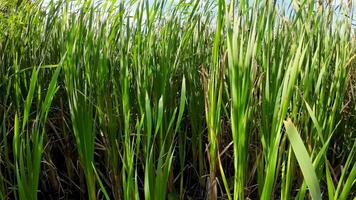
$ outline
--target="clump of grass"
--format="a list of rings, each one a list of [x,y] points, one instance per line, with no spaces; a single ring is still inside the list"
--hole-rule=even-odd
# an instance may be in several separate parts
[[[221,110],[223,86],[223,66],[220,65],[219,60],[220,49],[221,41],[222,28],[223,24],[223,10],[224,6],[221,0],[219,3],[217,23],[217,27],[212,54],[212,64],[209,70],[210,77],[207,81],[206,92],[206,99],[205,108],[208,134],[209,148],[208,146],[209,167],[210,177],[209,175],[208,190],[208,194],[210,199],[217,199],[217,170],[218,164],[217,162],[219,149],[218,148],[218,142],[219,144],[218,136],[220,133],[220,129]]]
[[[241,199],[245,198],[245,190],[247,162],[249,137],[250,127],[251,105],[253,105],[252,99],[254,87],[255,78],[257,71],[257,67],[255,61],[257,47],[260,47],[260,42],[258,37],[259,31],[257,26],[258,20],[263,20],[264,15],[258,15],[256,10],[257,6],[256,2],[251,14],[252,15],[251,19],[248,15],[250,14],[243,9],[248,5],[240,3],[238,12],[241,14],[241,18],[233,18],[234,1],[232,1],[230,13],[228,25],[230,25],[227,37],[227,46],[229,65],[231,105],[231,129],[234,147],[234,168],[235,172],[234,179],[234,199]]]
[[[22,114],[15,113],[13,145],[14,158],[15,162],[15,170],[17,185],[17,194],[20,199],[32,199],[34,200],[38,198],[38,188],[40,179],[42,156],[44,147],[43,146],[45,135],[45,125],[48,114],[50,110],[51,104],[58,87],[57,86],[57,80],[60,71],[60,67],[58,67],[53,76],[48,87],[44,100],[40,99],[42,96],[38,96],[38,101],[42,104],[40,108],[36,113],[38,113],[33,123],[29,121],[31,107],[36,90],[41,93],[41,86],[36,87],[39,70],[41,68],[34,68],[32,71],[32,75],[30,80],[29,91],[26,97],[25,104]],[[27,128],[31,125],[33,128],[29,129]],[[20,123],[20,118],[22,122],[22,126]]]

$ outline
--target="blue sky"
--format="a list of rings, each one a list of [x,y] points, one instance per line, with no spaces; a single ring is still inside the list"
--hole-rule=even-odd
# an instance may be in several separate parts
[[[336,6],[340,5],[341,3],[345,3],[349,0],[333,0],[333,5]],[[352,0],[353,4],[354,4],[353,7],[353,15],[356,15],[356,0]],[[288,3],[294,0],[284,0],[286,6],[290,4]],[[354,25],[356,25],[356,16],[354,16],[353,19]],[[155,1],[153,0],[147,0],[152,4]],[[106,0],[93,0],[96,2],[104,1]],[[181,0],[172,0],[175,2],[179,2]],[[49,2],[51,0],[44,0],[45,2]],[[279,0],[279,2],[282,2],[282,0]],[[186,1],[190,1],[192,0],[188,0]],[[249,0],[250,2],[253,0]],[[119,1],[121,0],[117,0]]]

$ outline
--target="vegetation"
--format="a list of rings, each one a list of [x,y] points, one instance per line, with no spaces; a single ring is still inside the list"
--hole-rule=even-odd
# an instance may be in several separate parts
[[[72,1],[68,0],[34,1],[10,1],[0,0],[0,199],[152,199],[325,199],[346,200],[356,197],[356,76],[355,31],[352,21],[354,8],[351,1],[337,5],[331,1],[296,0],[288,1],[266,0],[239,1],[211,0],[132,0]]]

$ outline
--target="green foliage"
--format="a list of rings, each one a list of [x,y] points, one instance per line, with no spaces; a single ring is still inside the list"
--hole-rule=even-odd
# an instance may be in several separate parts
[[[350,17],[354,14],[351,1],[338,6],[314,1],[278,1],[270,0],[236,1],[190,0],[184,1],[164,0],[40,1],[2,1],[0,8],[0,199],[178,199],[345,199],[355,197],[356,159],[355,117],[356,112],[355,81],[355,35]]]
[[[20,118],[18,113],[15,114],[13,146],[16,179],[18,188],[17,194],[20,199],[27,199],[36,200],[41,170],[41,163],[43,151],[43,144],[45,136],[45,124],[52,101],[57,90],[57,81],[60,71],[60,67],[58,67],[53,76],[48,87],[46,95],[43,101],[39,99],[42,105],[37,112],[37,116],[32,125],[29,124],[29,119],[31,107],[33,101],[35,90],[36,90],[37,80],[39,69],[33,68],[29,90],[25,102],[24,110],[21,116],[22,120],[22,126],[19,124]],[[29,129],[29,126],[34,127]]]

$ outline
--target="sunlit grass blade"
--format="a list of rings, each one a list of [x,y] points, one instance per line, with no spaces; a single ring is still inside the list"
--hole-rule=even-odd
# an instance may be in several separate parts
[[[319,182],[315,173],[309,154],[306,149],[301,138],[300,137],[298,132],[296,128],[289,118],[286,122],[285,120],[284,123],[286,130],[287,135],[293,149],[293,151],[295,155],[303,174],[304,178],[305,179],[310,191],[311,197],[316,200],[321,200],[321,193],[320,191]]]

